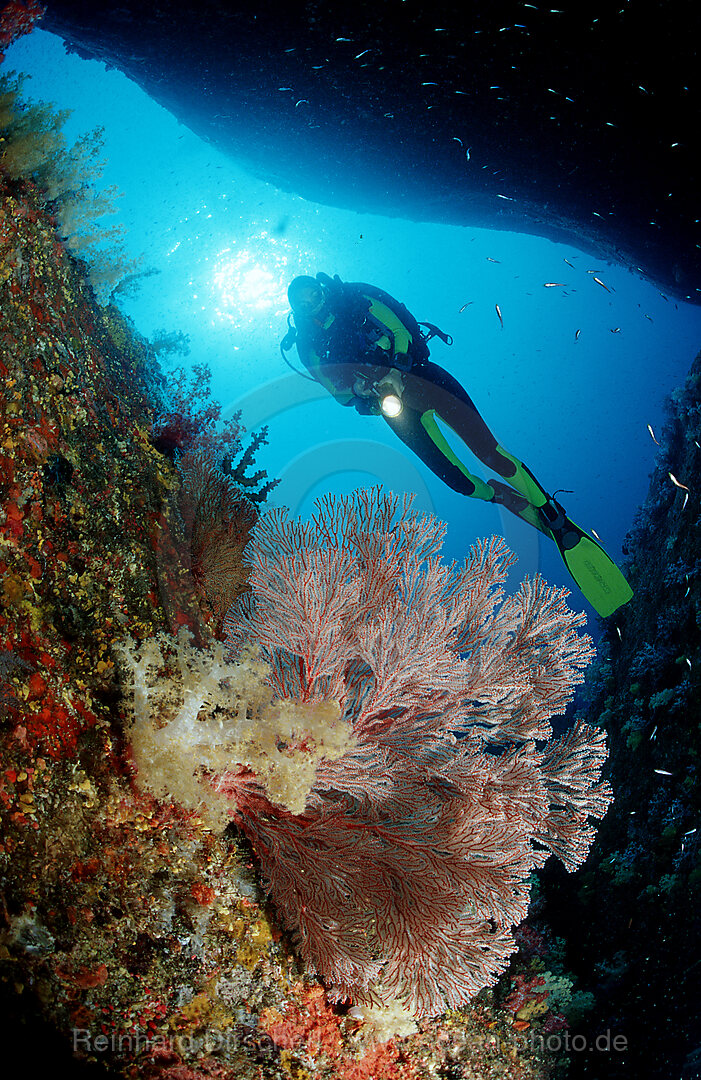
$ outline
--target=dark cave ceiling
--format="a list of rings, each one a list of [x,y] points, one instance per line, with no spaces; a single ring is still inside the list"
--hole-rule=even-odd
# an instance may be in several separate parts
[[[129,0],[114,5],[85,0],[49,0],[42,27],[63,37],[82,56],[100,59],[121,70],[193,130],[259,176],[281,188],[325,204],[417,220],[525,231],[576,244],[595,255],[627,263],[676,296],[701,301],[701,254],[698,219],[698,100],[696,84],[699,7],[695,0],[566,2],[557,7],[518,2],[420,4],[412,0],[305,1],[284,6],[204,0],[197,5]]]

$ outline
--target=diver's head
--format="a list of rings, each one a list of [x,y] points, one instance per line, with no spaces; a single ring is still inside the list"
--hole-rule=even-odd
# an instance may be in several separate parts
[[[326,301],[322,286],[315,278],[308,276],[297,276],[290,284],[288,290],[288,300],[296,318],[313,318],[318,320]]]

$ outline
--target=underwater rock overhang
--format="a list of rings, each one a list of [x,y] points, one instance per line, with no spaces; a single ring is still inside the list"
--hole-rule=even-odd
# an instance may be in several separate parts
[[[81,54],[119,68],[195,132],[265,180],[308,199],[353,210],[426,221],[532,232],[630,266],[675,296],[701,302],[701,257],[696,206],[694,48],[692,0],[672,0],[656,15],[603,0],[595,17],[586,10],[558,11],[517,3],[508,11],[484,3],[420,5],[392,0],[335,0],[265,8],[255,0],[230,4],[209,0],[196,5],[158,0],[146,6],[136,0],[96,5],[86,0],[53,0],[41,25]]]

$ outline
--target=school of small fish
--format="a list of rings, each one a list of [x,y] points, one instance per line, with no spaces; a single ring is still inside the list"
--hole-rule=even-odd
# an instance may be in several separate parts
[[[598,275],[600,271],[593,269],[587,269],[586,273],[592,277],[594,281],[609,294],[616,291],[607,285]],[[546,281],[542,283],[544,288],[569,288],[568,283],[557,281]],[[495,309],[502,329],[504,329],[504,322],[500,306],[497,302]],[[620,334],[622,330],[621,326],[609,327],[609,332],[613,334]],[[576,271],[577,267],[568,258],[564,257],[563,262],[572,269]],[[501,260],[486,255],[486,261],[495,264],[501,264]],[[475,301],[467,301],[458,309],[460,314]],[[577,328],[574,333],[574,342],[578,341],[582,332],[582,328]],[[651,322],[655,321],[649,314],[643,312],[644,318]],[[464,148],[462,140],[456,136],[454,140]],[[651,427],[648,425],[651,436],[657,442]],[[659,295],[665,300],[669,300],[661,291]],[[468,161],[470,156],[469,148],[466,152]],[[563,293],[565,297],[569,293]],[[507,196],[498,196],[504,198]]]

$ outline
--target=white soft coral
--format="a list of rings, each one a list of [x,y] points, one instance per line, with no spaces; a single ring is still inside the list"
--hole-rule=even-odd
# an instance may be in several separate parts
[[[252,651],[244,652],[236,662],[226,662],[220,641],[199,650],[192,645],[190,632],[183,628],[175,640],[161,634],[137,647],[133,641],[118,646],[132,681],[132,715],[128,733],[137,770],[137,785],[159,799],[171,801],[200,815],[212,829],[222,830],[235,814],[230,785],[218,785],[217,778],[244,766],[252,771],[271,802],[298,815],[303,812],[320,760],[338,758],[352,745],[351,726],[340,717],[339,702],[332,700],[307,704],[275,699],[266,678],[269,668],[258,660]]]

